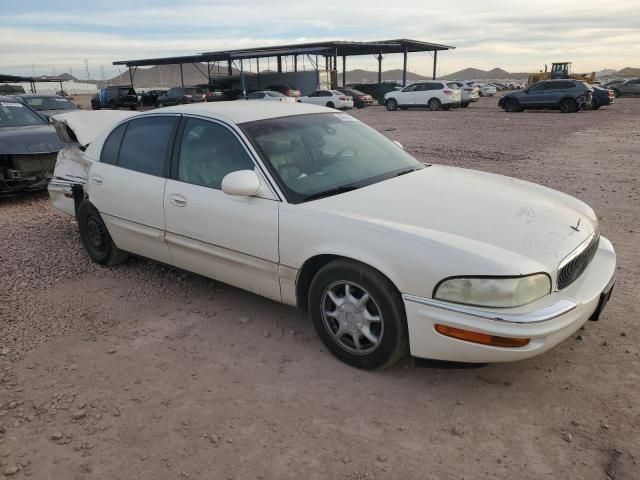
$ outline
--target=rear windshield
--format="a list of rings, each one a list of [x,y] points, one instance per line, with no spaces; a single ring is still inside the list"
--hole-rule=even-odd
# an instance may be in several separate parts
[[[64,110],[77,109],[76,105],[62,97],[30,97],[23,100],[32,108],[37,111],[44,110]]]
[[[119,88],[119,94],[122,95],[136,95],[136,93],[134,89],[130,88],[122,87],[124,88]]]
[[[4,102],[0,101],[0,127],[12,127],[45,124],[45,120],[24,105],[17,102]]]
[[[199,93],[197,88],[186,88],[184,93],[187,95],[196,95]]]
[[[458,89],[459,87],[457,83],[453,82],[450,82],[446,84],[448,87],[454,89]]]

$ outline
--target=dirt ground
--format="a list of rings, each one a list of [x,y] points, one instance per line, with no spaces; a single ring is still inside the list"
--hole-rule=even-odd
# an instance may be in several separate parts
[[[640,99],[623,99],[598,111],[564,115],[556,112],[503,113],[493,99],[483,99],[469,108],[446,112],[410,111],[387,112],[378,106],[353,113],[425,161],[481,169],[538,182],[581,198],[597,210],[603,234],[612,240],[618,255],[617,286],[600,322],[589,322],[580,333],[544,355],[517,363],[466,368],[406,358],[388,371],[364,372],[348,367],[327,354],[303,313],[228,286],[136,258],[115,269],[93,265],[82,249],[74,221],[54,212],[45,194],[0,202],[0,477],[46,480],[135,479],[520,479],[639,479],[640,471],[640,334],[637,325],[640,308]]]

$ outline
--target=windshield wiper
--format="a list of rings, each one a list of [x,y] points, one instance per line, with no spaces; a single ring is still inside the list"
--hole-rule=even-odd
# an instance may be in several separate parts
[[[358,189],[359,187],[351,185],[342,186],[331,189],[313,194],[306,197],[303,201],[305,202],[317,199],[331,196],[351,191]]]

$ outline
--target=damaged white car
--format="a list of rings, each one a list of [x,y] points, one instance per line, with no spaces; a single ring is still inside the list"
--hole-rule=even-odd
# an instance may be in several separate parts
[[[129,252],[192,271],[308,311],[319,336],[332,353],[350,365],[368,369],[389,366],[408,352],[417,357],[468,362],[502,362],[528,358],[552,348],[581,327],[588,319],[597,320],[612,292],[616,260],[612,244],[600,234],[594,210],[575,198],[535,184],[481,172],[420,163],[393,142],[349,115],[327,108],[301,104],[222,102],[164,108],[124,118],[96,136],[82,153],[62,157],[54,175],[66,179],[71,195],[56,181],[51,184],[51,198],[58,209],[76,215],[83,244],[92,260],[108,266],[125,260]]]

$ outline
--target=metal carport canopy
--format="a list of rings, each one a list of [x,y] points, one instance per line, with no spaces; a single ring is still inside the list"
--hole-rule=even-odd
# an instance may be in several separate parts
[[[443,50],[455,49],[455,47],[446,45],[407,39],[388,40],[360,42],[354,41],[328,41],[230,50],[206,52],[195,55],[133,60],[114,61],[112,65],[126,65],[130,72],[131,85],[133,86],[133,79],[136,67],[145,66],[180,64],[182,73],[182,65],[189,63],[228,61],[228,73],[231,77],[232,61],[246,59],[270,57],[278,57],[278,72],[281,71],[281,57],[286,56],[294,56],[297,61],[297,55],[306,55],[313,54],[326,56],[327,69],[337,70],[337,57],[342,56],[343,84],[345,84],[346,70],[346,57],[361,55],[375,55],[378,62],[378,83],[382,83],[382,56],[386,54],[403,53],[403,85],[406,85],[407,75],[407,55],[411,52],[433,52],[433,78],[436,78],[437,52]]]

